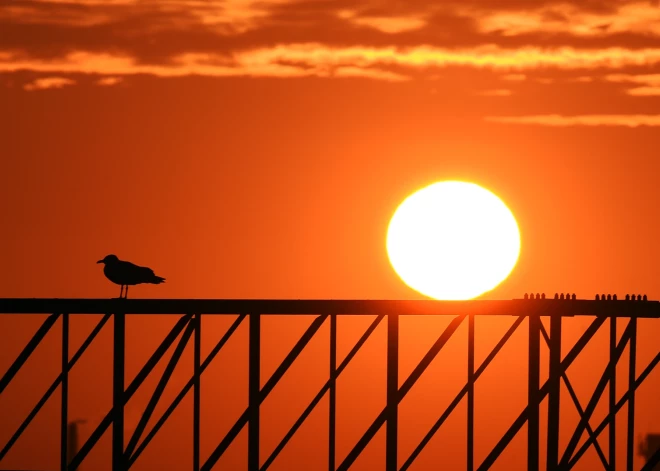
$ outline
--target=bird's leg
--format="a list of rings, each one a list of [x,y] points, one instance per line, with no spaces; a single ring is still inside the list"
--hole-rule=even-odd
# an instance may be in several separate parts
[[[124,299],[127,299],[128,287],[128,285],[126,285],[124,297],[126,298]]]
[[[120,285],[120,294],[119,298],[120,300],[123,296],[123,291],[124,285]]]

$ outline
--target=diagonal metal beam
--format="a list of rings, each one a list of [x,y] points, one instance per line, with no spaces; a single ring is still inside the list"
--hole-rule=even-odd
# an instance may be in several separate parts
[[[193,377],[186,384],[145,438],[132,455],[128,462],[129,467],[133,464],[152,440],[181,402],[185,397],[188,392],[195,385],[195,378]],[[233,334],[247,315],[242,313],[233,323],[221,339],[211,351],[201,365],[199,374],[201,375],[210,364]]]
[[[453,319],[433,345],[408,377],[399,390],[399,398],[398,402],[400,403],[401,401],[414,385],[438,354],[447,342],[452,336],[467,316],[467,314],[463,314]]]
[[[196,326],[194,322],[189,322],[176,347],[162,375],[160,380],[137,425],[126,449],[124,453],[126,464],[133,453],[146,427],[167,384],[171,377]]]
[[[485,459],[479,467],[477,471],[484,471],[490,468],[513,438],[527,421],[528,413],[527,406],[525,408]],[[606,318],[602,316],[596,318],[561,362],[560,371],[566,371],[568,368],[602,325]],[[549,380],[539,390],[540,395],[539,400],[543,400],[549,391]]]
[[[269,467],[314,409],[321,400],[327,391],[331,389],[332,382],[332,378],[328,380],[284,437],[261,467],[259,471],[266,471]],[[379,315],[372,323],[344,359],[340,365],[335,371],[335,381],[348,365],[353,358],[368,339],[380,322],[384,319],[384,315]],[[334,467],[330,468],[334,471]]]
[[[565,371],[560,373],[560,378],[564,383],[574,404],[575,407],[581,418],[584,416],[584,410],[581,405],[576,393]],[[597,440],[594,440],[594,446],[599,457],[606,471],[609,467],[609,463],[600,445]],[[594,437],[594,432],[588,420],[586,424],[586,429],[590,437]],[[541,324],[541,331],[547,343],[551,340],[542,324]],[[553,466],[557,467],[558,463]]]
[[[54,381],[20,426],[0,452],[0,462],[2,460],[38,413],[58,387],[63,377],[61,373]],[[75,364],[110,318],[111,314],[106,314],[99,322],[70,360],[68,369],[71,370]]]
[[[614,357],[610,359],[604,371],[584,412],[565,450],[560,463],[560,467],[566,467],[579,443],[581,437],[598,403],[611,375],[611,370],[615,368],[631,335],[632,329],[632,324],[629,324],[621,338],[614,353]]]
[[[268,381],[264,385],[260,393],[260,403],[262,403],[275,386],[284,375],[289,368],[329,316],[328,314],[324,314],[317,317],[311,324],[307,330],[284,360],[275,371]]]
[[[453,411],[468,392],[468,385],[466,384],[460,392],[456,395],[454,399],[431,428],[408,458],[399,471],[406,471],[412,465],[414,461]],[[485,370],[524,320],[526,316],[519,316],[491,351],[475,372],[473,376],[475,382]]]
[[[640,387],[643,382],[653,370],[660,362],[660,353],[658,353],[635,381],[633,389],[627,391],[617,403],[614,412],[615,414],[619,412],[628,401],[634,391]],[[609,423],[609,415],[598,425],[594,431],[594,438],[589,437],[571,460],[569,464],[569,469],[575,465],[593,442],[603,431]]]
[[[660,449],[659,447],[647,461],[642,468],[641,471],[652,471],[656,469],[656,466],[660,465]]]
[[[0,380],[0,395],[8,385],[42,340],[52,327],[57,320],[60,314],[55,312],[47,317],[28,343],[21,352]]]
[[[322,314],[314,320],[300,339],[292,349],[260,391],[259,398],[259,406],[265,399],[302,351],[316,333],[329,314]],[[210,471],[224,452],[248,421],[250,414],[250,408],[248,407],[223,439],[212,452],[202,467],[200,471]]]
[[[589,422],[587,422],[586,427],[589,437],[593,438],[594,447],[606,471],[609,467],[609,463],[603,452],[602,448],[596,438],[595,432]],[[584,409],[582,408],[576,393],[565,372],[562,375],[563,382],[566,386],[570,396],[580,416],[580,418],[584,417],[585,413]]]
[[[175,340],[191,319],[191,315],[183,315],[177,322],[170,332],[124,392],[123,397],[123,404],[127,403]],[[100,423],[70,462],[69,467],[70,471],[75,471],[84,459],[108,428],[113,422],[114,407],[106,415]]]
[[[521,325],[525,318],[524,316],[519,316],[514,322],[508,330],[487,356],[475,372],[475,381],[484,372],[487,367],[494,359],[497,354],[503,347],[520,325]]]
[[[402,385],[398,393],[398,404],[402,400],[454,333],[468,314],[463,314],[453,319],[412,372],[407,379]],[[364,449],[383,424],[386,418],[387,409],[385,408],[377,417],[360,439],[341,464],[337,471],[347,471],[359,455]]]

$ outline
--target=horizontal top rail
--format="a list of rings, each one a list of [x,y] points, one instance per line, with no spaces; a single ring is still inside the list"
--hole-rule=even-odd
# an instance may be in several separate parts
[[[426,300],[360,300],[278,299],[71,299],[49,298],[0,298],[0,314],[48,314],[52,313],[91,314],[121,313],[128,314],[206,314],[230,315],[251,313],[285,315],[334,314],[359,315],[398,314],[407,315],[457,315],[518,316],[536,315],[547,316],[553,315],[568,316],[605,316],[651,318],[660,318],[660,301],[648,301],[561,299],[528,299],[448,301]]]

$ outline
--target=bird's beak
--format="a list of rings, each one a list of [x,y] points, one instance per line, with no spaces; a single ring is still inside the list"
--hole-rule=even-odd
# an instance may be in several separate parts
[[[96,262],[97,264],[102,263],[103,263],[103,260],[100,260]]]

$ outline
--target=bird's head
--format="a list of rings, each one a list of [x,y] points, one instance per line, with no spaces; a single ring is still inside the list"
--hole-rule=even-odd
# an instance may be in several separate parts
[[[101,260],[97,261],[97,263],[101,263],[106,264],[118,262],[119,260],[117,256],[112,254],[107,256]]]

